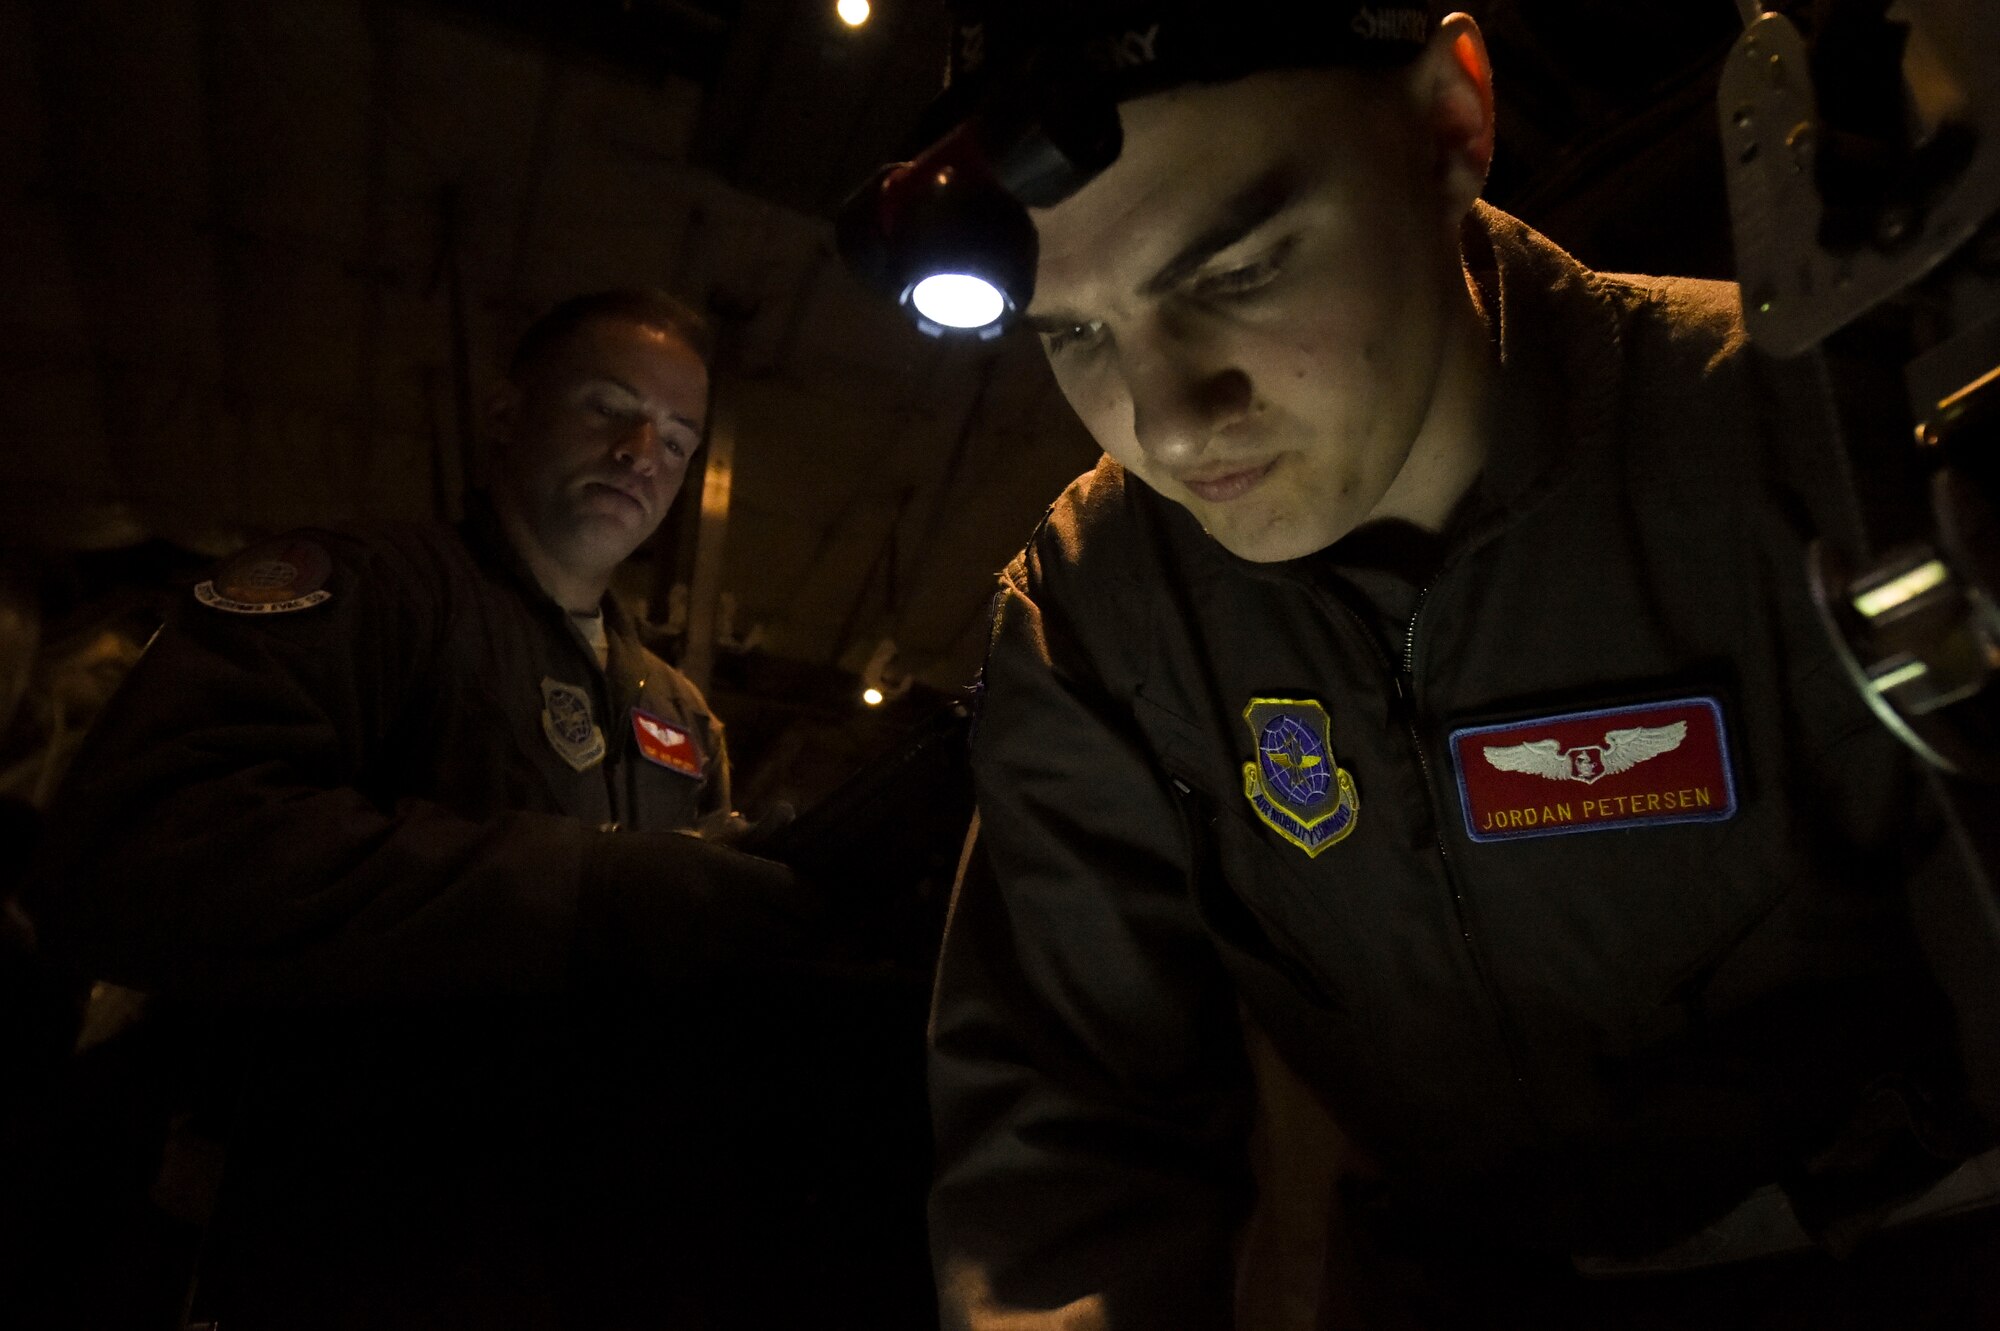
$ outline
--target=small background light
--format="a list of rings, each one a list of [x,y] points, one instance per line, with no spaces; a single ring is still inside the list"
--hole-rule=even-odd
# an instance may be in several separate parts
[[[885,696],[882,691],[876,688],[870,687],[863,691],[862,699],[865,704],[871,707],[879,706],[885,701]]]
[[[943,327],[958,329],[980,329],[996,323],[1005,313],[1005,301],[998,288],[983,278],[964,274],[937,274],[918,281],[909,298],[919,314]]]
[[[837,0],[836,13],[843,22],[850,27],[859,27],[867,22],[871,14],[871,6],[868,0]]]

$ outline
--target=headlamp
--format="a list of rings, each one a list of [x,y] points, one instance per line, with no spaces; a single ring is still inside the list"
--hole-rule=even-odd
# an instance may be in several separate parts
[[[897,301],[927,334],[969,333],[986,340],[998,336],[1026,310],[1032,299],[1039,248],[1028,208],[1053,206],[1067,198],[1116,160],[1123,141],[1115,103],[1109,96],[1089,94],[1080,84],[1041,83],[1036,96],[993,100],[911,161],[884,167],[846,202],[837,221],[837,238],[844,260],[863,281]]]
[[[1423,49],[1433,29],[1428,0],[1321,0],[1304,7],[1287,0],[946,0],[955,17],[947,87],[926,118],[934,126],[955,126],[908,161],[883,168],[844,204],[836,231],[842,256],[861,280],[898,302],[925,333],[969,332],[983,339],[998,336],[1029,307],[1039,248],[1028,208],[1049,208],[1068,198],[1117,160],[1122,144],[1118,102],[1188,82],[1222,83],[1260,70],[1332,66],[1381,68],[1406,63]]]

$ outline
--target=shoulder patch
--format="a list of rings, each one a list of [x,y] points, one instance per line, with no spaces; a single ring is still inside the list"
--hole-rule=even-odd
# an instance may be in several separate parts
[[[544,733],[554,751],[575,771],[583,772],[597,765],[604,758],[607,747],[605,736],[593,718],[590,694],[584,689],[545,676],[540,682],[545,705],[541,717]]]
[[[193,595],[205,606],[232,614],[257,615],[292,613],[331,601],[332,593],[324,588],[332,569],[331,559],[319,542],[297,537],[281,537],[253,545],[224,563],[212,578],[195,586]]]
[[[1256,758],[1243,766],[1244,794],[1262,822],[1296,848],[1315,858],[1353,833],[1358,816],[1358,793],[1351,774],[1339,766],[1333,751],[1330,715],[1318,700],[1253,698],[1242,712],[1255,744]]]

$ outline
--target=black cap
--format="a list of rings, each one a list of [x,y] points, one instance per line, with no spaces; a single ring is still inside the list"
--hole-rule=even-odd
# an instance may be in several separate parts
[[[1409,63],[1424,49],[1436,28],[1435,6],[1425,0],[1158,0],[946,0],[953,19],[946,89],[925,115],[920,136],[927,140],[948,130],[989,95],[1011,85],[1088,80],[1121,101],[1187,83],[1221,83],[1266,70],[1325,67],[1388,68]]]

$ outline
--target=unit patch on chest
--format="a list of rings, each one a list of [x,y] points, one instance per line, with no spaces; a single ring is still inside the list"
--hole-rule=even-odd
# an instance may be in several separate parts
[[[333,594],[324,588],[331,572],[331,561],[324,547],[311,540],[283,537],[254,545],[224,563],[213,578],[197,584],[192,591],[198,601],[212,609],[240,615],[270,615],[301,611],[327,602]]]
[[[1713,697],[1563,714],[1531,721],[1459,729],[1449,739],[1468,837],[1486,842],[1663,824],[1724,821],[1736,815],[1738,804],[1720,705]]]
[[[633,734],[640,752],[648,761],[699,780],[705,771],[704,757],[689,731],[635,706],[632,710]]]
[[[601,762],[607,747],[603,733],[593,720],[589,695],[584,689],[544,677],[540,683],[545,702],[541,718],[544,732],[555,752],[577,772],[585,771]]]
[[[1243,714],[1256,746],[1256,759],[1243,766],[1245,796],[1261,820],[1292,845],[1314,858],[1353,832],[1358,816],[1358,795],[1351,775],[1339,767],[1333,754],[1328,713],[1314,700],[1252,699]]]

